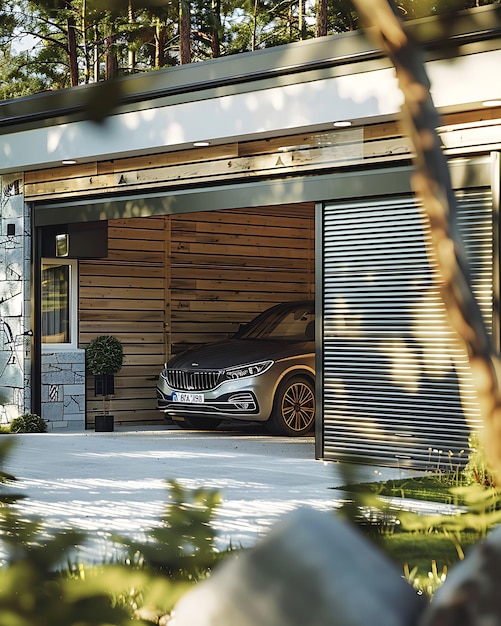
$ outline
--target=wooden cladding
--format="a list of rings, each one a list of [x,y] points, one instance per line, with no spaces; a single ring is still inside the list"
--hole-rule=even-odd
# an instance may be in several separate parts
[[[25,199],[29,201],[70,198],[78,193],[80,197],[98,194],[113,195],[126,192],[152,191],[161,187],[173,189],[190,185],[263,178],[273,176],[310,175],[343,167],[367,165],[412,158],[409,141],[401,133],[398,123],[391,121],[382,123],[345,129],[314,132],[165,153],[53,168],[25,173],[24,184]],[[473,147],[483,146],[498,150],[501,145],[501,107],[483,110],[449,114],[443,117],[442,137],[450,153],[460,153]]]
[[[314,206],[309,204],[235,211],[216,211],[169,216],[109,221],[109,254],[105,260],[80,261],[80,345],[86,346],[94,336],[112,333],[122,341],[125,355],[124,366],[115,379],[115,393],[110,406],[116,423],[152,423],[163,421],[163,416],[156,409],[156,379],[164,362],[173,354],[191,345],[210,342],[225,338],[237,330],[238,326],[275,303],[312,297],[314,292]],[[102,400],[94,396],[92,376],[87,381],[87,424],[93,425],[94,415],[102,410]]]
[[[80,262],[79,314],[80,344],[86,346],[93,337],[104,334],[114,335],[122,341],[124,348],[124,365],[115,378],[115,394],[111,402],[111,410],[116,422],[143,422],[151,423],[162,419],[155,408],[155,379],[161,368],[165,354],[165,328],[168,298],[166,288],[168,235],[166,219],[144,218],[132,220],[115,220],[109,222],[109,250],[107,259]],[[87,418],[89,426],[93,424],[95,413],[102,411],[102,400],[94,396],[92,375],[88,375],[87,386]]]
[[[383,132],[391,134],[394,144],[390,150],[387,137],[379,150],[376,145],[379,138],[373,133],[369,139],[370,149],[365,153],[365,129],[361,127],[296,135],[279,138],[187,150],[177,152],[55,168],[25,173],[24,188],[26,200],[45,200],[55,198],[68,198],[75,195],[112,194],[154,189],[161,185],[175,188],[190,185],[230,180],[234,181],[274,176],[286,176],[311,173],[361,163],[366,159],[373,161],[379,158],[390,159],[393,150],[397,158],[409,151],[407,141],[401,137],[395,138],[396,124],[386,124]]]
[[[224,339],[238,330],[239,325],[248,321],[260,312],[276,303],[312,297],[314,292],[314,208],[312,204],[277,208],[269,207],[251,211],[224,211],[179,215],[171,217],[171,254],[170,258],[171,324],[173,351],[177,352],[189,345]]]

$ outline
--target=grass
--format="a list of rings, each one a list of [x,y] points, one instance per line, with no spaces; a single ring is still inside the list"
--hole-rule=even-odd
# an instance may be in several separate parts
[[[348,487],[341,487],[340,489],[349,491],[350,493],[371,494],[383,497],[398,498],[406,498],[443,504],[456,504],[461,505],[465,504],[464,499],[451,492],[452,488],[460,486],[461,482],[457,480],[455,473],[452,477],[446,474],[426,474],[426,475],[404,479],[396,480],[391,480],[384,482],[374,482],[353,484]]]
[[[466,485],[457,471],[452,473],[428,474],[405,479],[365,483],[354,483],[340,488],[351,502],[347,507],[347,514],[352,516],[361,529],[379,545],[401,570],[410,583],[420,592],[431,597],[435,590],[445,581],[447,571],[461,560],[474,544],[482,540],[488,530],[501,521],[501,498],[499,492],[492,488],[485,488],[478,485]],[[398,504],[398,498],[403,498],[437,504],[437,511],[432,516],[402,512]],[[441,504],[456,505],[462,508],[457,515],[440,515]],[[360,510],[365,510],[365,515],[360,515]]]
[[[407,532],[403,531],[388,535],[384,535],[378,543],[382,546],[387,555],[402,569],[406,563],[410,569],[417,567],[420,574],[427,575],[433,561],[437,564],[438,568],[442,569],[444,564],[448,569],[461,559],[461,552],[465,554],[479,539],[478,533],[465,531],[460,535],[459,542],[460,552],[458,553],[456,541],[457,537],[440,532],[425,533],[421,532]]]

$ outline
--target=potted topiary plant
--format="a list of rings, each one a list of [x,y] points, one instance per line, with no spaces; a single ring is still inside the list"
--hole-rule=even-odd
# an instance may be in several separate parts
[[[123,364],[123,347],[121,342],[115,337],[108,335],[103,335],[95,338],[90,342],[86,350],[86,358],[87,368],[94,376],[94,388],[95,396],[103,396],[103,416],[96,415],[95,426],[95,431],[113,431],[113,416],[108,414],[106,401],[109,400],[109,396],[114,394],[114,376],[121,368]]]

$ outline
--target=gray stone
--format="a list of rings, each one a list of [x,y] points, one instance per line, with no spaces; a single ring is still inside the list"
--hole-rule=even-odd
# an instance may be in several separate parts
[[[41,399],[42,403],[45,403],[49,401],[49,387],[46,385],[42,385],[41,388]]]
[[[1,313],[4,320],[7,318],[20,318],[22,313],[23,297],[20,288],[15,290],[15,293],[9,292],[7,289],[1,297],[5,300],[2,303],[2,309]],[[10,323],[11,319],[9,319]]]
[[[6,260],[9,265],[18,266],[13,269],[20,281],[22,278],[22,273],[20,270],[22,269],[24,261],[24,251],[23,247],[18,244],[14,243],[14,247],[10,249],[6,255]]]
[[[68,414],[66,412],[64,416],[66,427],[79,428],[83,431],[85,428],[85,416],[82,414]]]
[[[5,218],[10,218],[18,216],[22,216],[24,212],[24,199],[23,195],[22,182],[20,188],[20,193],[15,195],[10,196],[8,201],[6,204],[6,209],[4,215]],[[22,176],[14,176],[14,178],[19,178],[20,181],[24,180]]]
[[[64,385],[64,393],[65,397],[69,396],[73,396],[75,397],[79,395],[81,395],[85,393],[85,389],[83,385],[76,383],[78,384],[68,384]]]
[[[4,387],[21,388],[23,384],[23,371],[22,373],[21,365],[15,357],[12,361],[14,355],[8,351],[0,352],[0,370],[2,385]]]
[[[42,373],[42,384],[74,384],[75,380],[73,379],[75,378],[74,373],[70,370],[61,369],[56,366]]]
[[[56,354],[53,352],[48,352],[44,351],[43,350],[41,359],[42,365],[42,371],[48,370],[47,369],[50,364],[54,364],[58,362]]]
[[[42,405],[42,413],[41,417],[49,421],[59,421],[63,419],[64,415],[63,406],[63,402],[47,402]]]
[[[54,421],[56,420],[47,423],[47,430],[50,431],[60,431],[63,429],[68,428],[68,422],[65,420]]]
[[[68,394],[65,389],[64,402],[64,413],[66,418],[70,414],[79,414],[83,418],[85,407],[85,395],[76,395]]]
[[[1,306],[0,315],[4,324],[0,334],[6,336],[0,339],[0,372],[3,384],[12,386],[17,407],[17,412],[12,408],[11,413],[23,414],[30,403],[29,377],[26,371],[30,353],[26,354],[21,335],[27,329],[30,307],[30,257],[31,251],[30,238],[25,236],[30,226],[30,208],[25,201],[21,192],[14,196],[1,194],[0,210],[1,214],[0,235],[1,250],[0,257],[0,276]],[[3,189],[15,180],[22,180],[22,175],[10,174],[0,177],[0,184]],[[6,236],[8,223],[14,223],[16,230],[16,237]]]
[[[499,584],[501,580],[501,527],[497,527],[484,541],[477,544],[471,549],[466,558],[451,569],[444,584],[438,589],[420,624],[422,626],[495,626],[501,624],[501,595],[499,591]]]
[[[73,365],[82,364],[85,362],[85,353],[82,349],[81,351],[65,351],[57,352],[56,355],[58,363],[63,364],[75,364]]]

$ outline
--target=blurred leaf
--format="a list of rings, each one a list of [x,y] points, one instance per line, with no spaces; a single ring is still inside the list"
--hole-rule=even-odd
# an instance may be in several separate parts
[[[89,120],[98,124],[104,124],[119,104],[122,93],[122,86],[120,82],[116,80],[104,81],[94,85],[87,89],[85,101],[85,109]]]
[[[115,536],[114,540],[125,546],[128,551],[130,562],[137,567],[149,568],[177,580],[195,581],[206,576],[221,557],[215,546],[216,532],[213,526],[215,512],[221,501],[220,492],[202,488],[190,491],[185,489],[176,481],[168,481],[170,488],[169,499],[162,517],[160,526],[149,531],[147,541],[132,541],[127,538]]]

